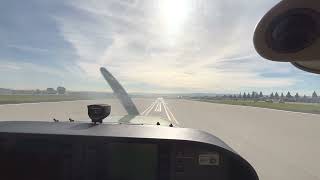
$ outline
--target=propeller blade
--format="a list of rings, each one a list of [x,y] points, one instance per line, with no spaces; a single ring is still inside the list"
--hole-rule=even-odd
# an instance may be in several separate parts
[[[135,105],[132,100],[129,96],[125,90],[112,74],[105,68],[103,67],[100,68],[101,73],[112,89],[114,93],[120,101],[123,106],[129,115],[139,115],[139,113]]]

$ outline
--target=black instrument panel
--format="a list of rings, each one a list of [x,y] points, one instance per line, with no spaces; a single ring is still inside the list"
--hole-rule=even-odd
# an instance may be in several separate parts
[[[148,137],[148,133],[145,133],[145,138],[141,138],[138,131],[131,131],[131,137],[118,136],[112,136],[72,135],[41,133],[1,132],[1,123],[0,126],[0,168],[2,171],[0,179],[52,179],[57,180],[64,179],[89,180],[111,179],[120,180],[124,179],[137,180],[176,180],[200,179],[204,180],[209,179],[219,179],[223,180],[232,179],[259,179],[251,166],[238,155],[222,146],[212,144],[200,140],[197,136],[191,141],[188,136],[192,135],[201,135],[202,132],[193,132],[197,130],[191,130],[176,128],[167,129],[160,127],[146,127],[148,132],[152,128],[155,134],[159,130],[167,134],[171,132],[176,134],[176,138],[168,139],[154,138]],[[137,126],[108,125],[128,131],[132,130],[131,127],[137,128]],[[208,134],[202,134],[203,137],[209,139]],[[177,135],[182,132],[186,138],[181,138],[183,134]],[[144,126],[138,127],[142,130]]]

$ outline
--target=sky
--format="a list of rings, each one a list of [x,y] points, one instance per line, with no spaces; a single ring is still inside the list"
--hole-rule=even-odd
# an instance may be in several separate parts
[[[0,1],[0,88],[31,89],[64,86],[69,90],[88,91],[111,91],[100,74],[99,67],[105,66],[123,85],[130,92],[165,93],[233,93],[257,91],[262,91],[268,93],[273,91],[284,92],[289,91],[310,94],[315,90],[320,92],[320,77],[297,69],[288,63],[281,63],[264,60],[255,52],[252,39],[255,26],[265,13],[279,1],[277,0],[179,0],[81,0],[30,0],[26,1],[14,0]]]

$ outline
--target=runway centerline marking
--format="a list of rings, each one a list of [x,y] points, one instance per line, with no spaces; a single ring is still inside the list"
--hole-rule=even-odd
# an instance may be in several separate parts
[[[155,112],[159,112],[159,108],[160,102],[158,100],[157,105],[155,109]]]
[[[161,103],[160,101],[159,105],[158,112],[161,112],[162,101]]]

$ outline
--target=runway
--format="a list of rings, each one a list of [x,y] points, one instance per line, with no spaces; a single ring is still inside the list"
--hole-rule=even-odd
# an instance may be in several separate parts
[[[257,171],[261,180],[299,180],[303,179],[314,180],[320,179],[320,168],[319,164],[320,160],[320,115],[306,114],[251,107],[217,104],[177,99],[165,99],[161,98],[151,99],[133,99],[140,113],[149,116],[160,116],[179,125],[180,127],[194,128],[206,131],[217,136],[223,140],[251,163]],[[70,118],[77,120],[88,120],[86,107],[88,104],[105,103],[112,105],[112,115],[126,115],[125,111],[116,99],[103,99],[105,100],[40,103],[9,105],[0,105],[0,112],[1,120],[27,120],[50,121],[54,118],[58,119],[62,121],[66,121]]]

